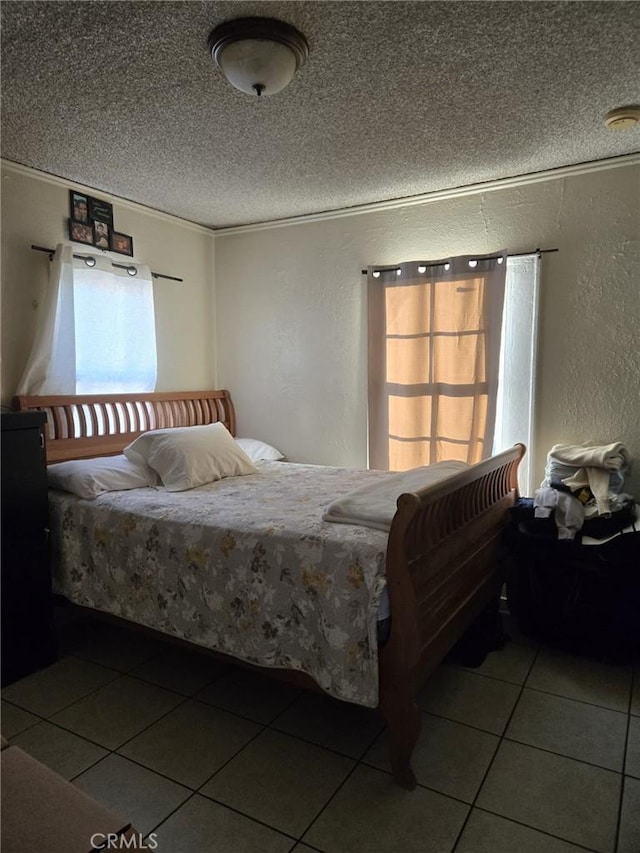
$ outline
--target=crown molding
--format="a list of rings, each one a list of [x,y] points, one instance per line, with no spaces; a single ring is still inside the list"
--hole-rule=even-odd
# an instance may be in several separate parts
[[[640,152],[621,156],[547,170],[530,174],[505,178],[390,200],[374,202],[351,207],[243,225],[215,228],[210,228],[123,198],[8,160],[0,159],[3,170],[10,171],[70,189],[77,189],[82,192],[96,193],[113,203],[209,236],[223,236],[247,233],[302,224],[308,224],[376,212],[389,211],[489,192],[522,187],[542,182],[570,177],[627,166],[640,165]]]
[[[324,221],[375,212],[394,210],[489,192],[526,186],[542,182],[576,176],[625,166],[640,165],[640,153],[626,155],[538,172],[531,174],[498,179],[445,190],[437,191],[385,201],[374,202],[346,208],[251,224],[219,228],[215,228],[216,235],[223,236]]]
[[[214,235],[214,230],[193,222],[111,194],[100,189],[91,187],[53,175],[49,173],[2,158],[0,162],[3,171],[11,172],[39,180],[47,183],[88,194],[94,194],[120,207],[127,208],[146,215],[210,236]]]

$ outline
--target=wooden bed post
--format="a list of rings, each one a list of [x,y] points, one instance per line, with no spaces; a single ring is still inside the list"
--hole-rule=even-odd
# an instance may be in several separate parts
[[[419,508],[420,502],[417,496],[409,493],[400,496],[390,532],[387,550],[387,581],[391,606],[391,631],[388,641],[380,650],[379,660],[380,672],[380,685],[379,708],[388,725],[389,757],[394,778],[397,784],[408,789],[416,788],[416,779],[410,764],[412,753],[419,737],[421,726],[421,715],[414,696],[413,671],[419,661],[419,636],[416,601],[410,575],[407,569],[405,539],[407,529]]]
[[[386,570],[391,612],[391,628],[388,640],[379,650],[379,709],[388,724],[390,760],[395,782],[406,788],[415,788],[416,780],[409,761],[420,734],[421,714],[414,696],[428,674],[436,667],[486,605],[500,593],[503,579],[500,558],[502,533],[508,518],[508,511],[517,498],[517,468],[526,448],[519,443],[512,448],[443,480],[399,497],[388,540]]]
[[[408,672],[404,677],[387,686],[383,695],[380,699],[379,709],[387,723],[387,730],[389,749],[389,758],[395,782],[402,787],[411,790],[416,787],[416,778],[411,766],[411,757],[421,731],[421,714],[414,697]]]

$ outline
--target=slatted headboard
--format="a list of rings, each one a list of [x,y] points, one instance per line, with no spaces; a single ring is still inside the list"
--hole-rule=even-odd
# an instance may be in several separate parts
[[[18,410],[41,410],[47,413],[46,451],[48,463],[97,456],[116,455],[140,434],[149,430],[223,422],[231,434],[235,436],[235,415],[229,391],[224,390],[73,396],[18,396],[14,398],[14,408]]]

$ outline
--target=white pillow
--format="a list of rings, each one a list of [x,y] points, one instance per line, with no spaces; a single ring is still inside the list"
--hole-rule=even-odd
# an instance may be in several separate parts
[[[258,473],[256,468],[222,423],[215,423],[209,425],[157,430],[144,433],[124,449],[125,457],[134,462],[148,464],[160,477],[164,486],[170,491],[182,491],[223,478]]]
[[[110,457],[100,457],[55,463],[47,467],[47,478],[49,487],[70,492],[82,498],[92,499],[105,492],[148,487],[157,483],[156,474],[145,465],[136,464],[122,455]]]
[[[247,455],[253,463],[261,460],[274,461],[279,461],[284,459],[284,455],[278,450],[272,446],[264,442],[249,438],[235,438],[236,442]]]

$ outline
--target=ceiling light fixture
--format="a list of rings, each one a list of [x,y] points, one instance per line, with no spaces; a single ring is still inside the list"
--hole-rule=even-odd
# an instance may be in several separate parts
[[[308,44],[304,36],[292,26],[272,18],[253,17],[227,21],[216,27],[209,35],[208,44],[212,59],[221,69],[226,78],[234,87],[247,94],[259,96],[276,94],[289,84],[297,70],[305,64],[309,51]]]
[[[622,130],[631,128],[640,123],[640,106],[634,105],[630,105],[622,107],[616,108],[608,112],[604,118],[604,122],[607,127],[612,130]]]

